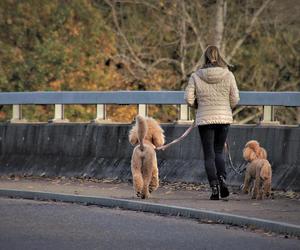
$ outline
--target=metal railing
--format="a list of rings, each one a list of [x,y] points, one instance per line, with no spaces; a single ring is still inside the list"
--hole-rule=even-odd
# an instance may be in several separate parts
[[[55,105],[55,110],[53,122],[60,122],[65,121],[64,112],[64,106],[70,104],[95,104],[97,107],[96,116],[94,121],[101,122],[106,120],[106,104],[121,104],[125,105],[134,104],[138,105],[138,114],[147,115],[147,105],[153,105],[157,104],[168,105],[179,105],[179,121],[189,121],[189,109],[184,100],[184,91],[111,91],[103,92],[67,91],[62,91],[60,92],[4,92],[0,93],[0,105],[13,105],[13,109],[11,122],[18,122],[22,121],[22,105],[43,104],[48,105],[50,104]],[[300,107],[300,92],[266,92],[240,91],[240,101],[238,105],[243,106],[263,106],[263,122],[268,123],[274,122],[274,106],[296,107]]]

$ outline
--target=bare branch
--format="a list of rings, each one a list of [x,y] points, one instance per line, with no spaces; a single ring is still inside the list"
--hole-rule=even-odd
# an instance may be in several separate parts
[[[204,42],[197,27],[196,26],[188,12],[187,13],[186,8],[183,9],[184,13],[185,17],[186,15],[187,21],[190,25],[193,31],[197,38],[198,43],[202,51],[204,51],[205,47]]]
[[[129,42],[127,38],[120,28],[118,20],[117,15],[114,4],[109,1],[110,0],[105,0],[106,3],[111,7],[113,20],[119,34],[123,39],[131,55],[139,66],[143,69],[147,69],[146,68],[145,64],[141,61],[134,51]]]
[[[296,57],[298,57],[298,54],[296,50],[289,40],[286,38],[284,34],[281,34],[281,36],[285,42],[287,46],[290,50],[292,54]],[[297,44],[299,43],[294,43]]]
[[[242,120],[238,122],[240,123],[238,124],[245,124],[259,116],[262,115],[263,111],[261,110],[257,111],[259,112],[252,114],[254,115],[248,116]]]
[[[181,22],[181,26],[180,35],[181,39],[180,43],[180,47],[181,63],[180,61],[182,75],[182,79],[185,79],[186,75],[185,65],[186,53],[186,44],[187,46],[186,39],[187,32],[186,29],[186,22],[185,18],[182,17]],[[181,1],[181,5],[183,12],[186,12],[185,5],[185,1]]]
[[[236,115],[245,109],[247,106],[240,106],[234,110],[233,115],[234,117]]]
[[[153,68],[154,68],[161,63],[165,63],[163,62],[174,64],[180,67],[181,67],[181,66],[180,62],[174,59],[168,58],[161,58],[157,60],[149,66],[149,71],[153,70]]]
[[[202,59],[201,57],[193,67],[191,71],[190,70],[189,74],[196,71],[201,65],[202,61]]]
[[[152,9],[159,11],[159,8],[155,5],[151,4],[149,1],[145,1],[131,0],[133,1],[127,0],[117,0],[119,1],[114,1],[120,3],[134,4],[138,4],[143,5]]]
[[[241,46],[249,34],[252,30],[259,16],[272,0],[266,0],[254,14],[250,23],[248,27],[245,32],[244,36],[237,41],[228,57],[226,58],[229,63],[230,61],[234,55],[235,55],[237,51]]]
[[[125,67],[129,73],[133,78],[135,80],[141,80],[143,78],[142,76],[140,77],[137,75],[131,67],[130,65],[131,63],[135,63],[132,59],[123,54],[119,54],[114,56],[113,55],[112,59],[114,62],[119,63],[121,62]],[[117,60],[117,61],[115,60],[116,58]]]
[[[281,87],[278,88],[277,91],[284,91],[291,90],[295,90],[299,89],[300,82],[293,82],[295,83],[286,84]]]

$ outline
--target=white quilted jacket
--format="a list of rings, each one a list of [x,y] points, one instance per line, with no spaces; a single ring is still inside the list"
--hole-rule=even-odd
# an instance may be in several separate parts
[[[210,68],[200,69],[191,75],[185,91],[185,99],[188,105],[197,108],[196,115],[196,125],[215,124],[229,124],[233,122],[232,112],[232,108],[236,106],[239,100],[239,93],[233,73],[226,68],[216,67],[212,67]]]

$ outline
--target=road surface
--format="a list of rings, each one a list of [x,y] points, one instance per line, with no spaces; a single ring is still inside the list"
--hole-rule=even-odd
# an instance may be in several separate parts
[[[6,250],[21,249],[36,249],[40,250],[51,249],[107,249],[111,250],[118,249],[126,250],[145,249],[170,249],[174,250],[197,249],[216,249],[229,250],[240,249],[244,250],[253,249],[291,250],[300,248],[300,240],[294,239],[286,239],[282,236],[269,236],[262,232],[256,233],[224,225],[202,224],[195,220],[161,216],[151,214],[113,209],[102,208],[95,206],[85,206],[81,205],[55,202],[45,202],[17,199],[0,198],[0,249]]]

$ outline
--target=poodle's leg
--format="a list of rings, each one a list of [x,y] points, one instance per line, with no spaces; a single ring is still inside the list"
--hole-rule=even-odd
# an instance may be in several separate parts
[[[249,192],[249,189],[251,181],[251,177],[248,171],[246,171],[244,182],[243,188],[243,192],[246,194],[250,193]]]
[[[142,195],[141,198],[143,199],[148,198],[150,194],[149,191],[149,187],[152,175],[152,164],[151,159],[147,159],[146,156],[143,160],[142,167],[143,185]]]
[[[260,174],[258,170],[256,173],[254,186],[252,195],[252,199],[256,199],[260,190],[260,184],[261,186],[260,182],[261,181],[260,179]]]
[[[135,192],[137,197],[142,197],[143,183],[143,179],[141,174],[140,173],[137,173],[133,174],[133,183]]]
[[[142,195],[142,191],[144,183],[143,180],[142,174],[141,172],[142,162],[140,158],[141,157],[135,156],[132,157],[131,165],[131,169],[132,173],[134,190],[135,190],[137,197],[141,197]]]
[[[157,190],[157,189],[159,186],[159,180],[158,171],[157,167],[153,169],[151,181],[149,185],[149,191],[150,193],[156,190]]]
[[[256,199],[261,200],[263,197],[263,190],[264,180],[260,178],[259,185],[258,193]]]
[[[151,174],[144,176],[143,182],[144,181],[143,189],[141,198],[144,199],[145,199],[149,198],[150,194],[149,190],[149,186],[151,179]]]
[[[264,180],[264,186],[263,184],[264,188],[263,186],[264,190],[264,195],[267,197],[269,197],[271,193],[271,178],[267,178],[269,179]]]
[[[149,191],[150,193],[154,191],[158,188],[159,184],[159,181],[158,170],[156,156],[152,164],[152,176],[149,186]]]

